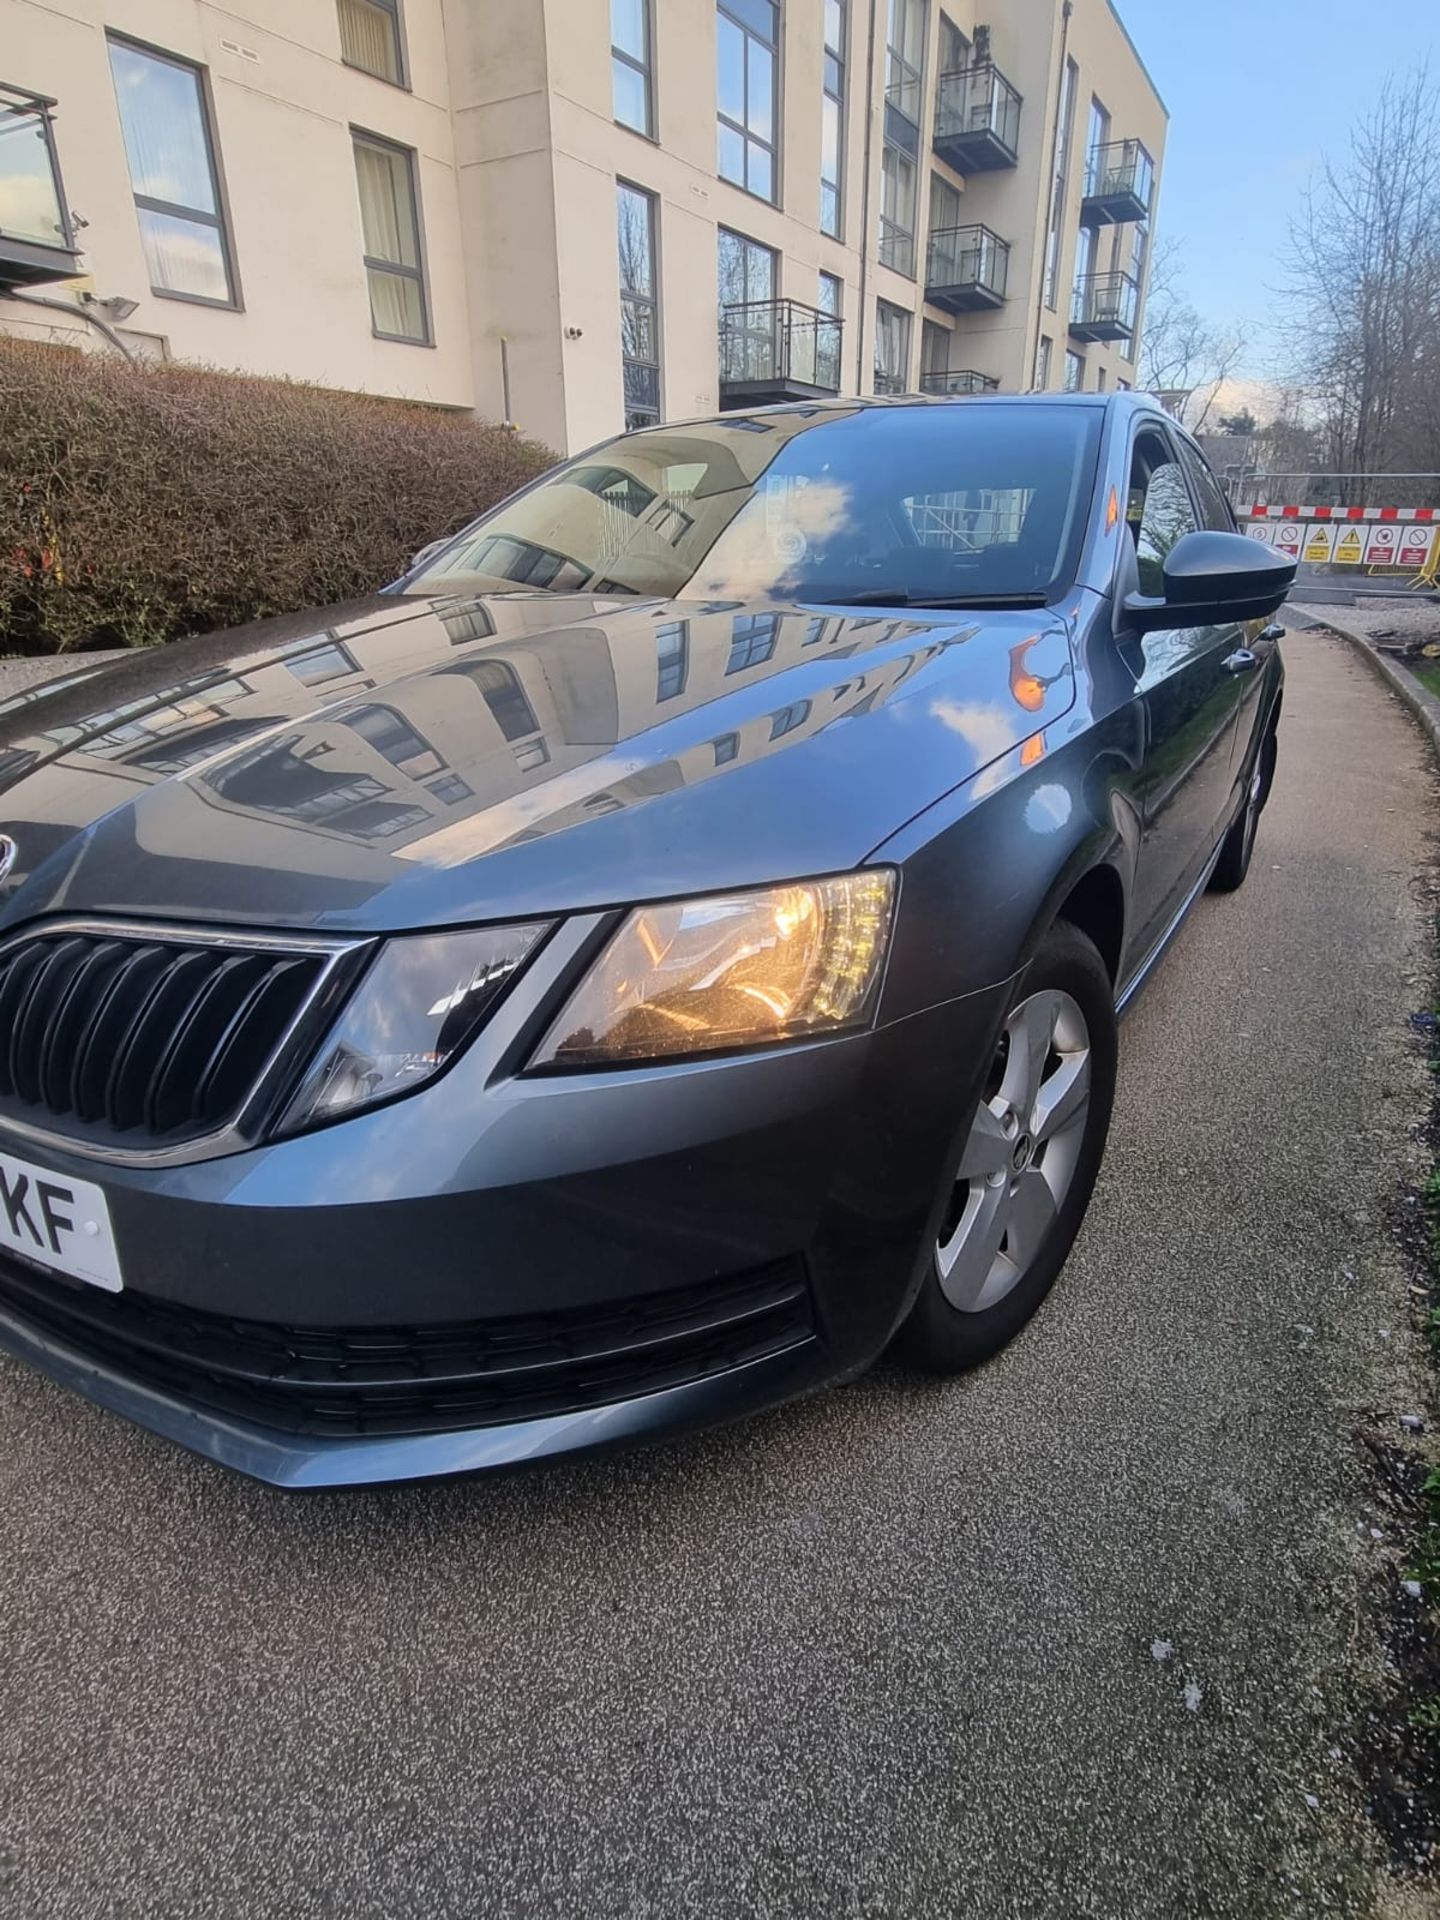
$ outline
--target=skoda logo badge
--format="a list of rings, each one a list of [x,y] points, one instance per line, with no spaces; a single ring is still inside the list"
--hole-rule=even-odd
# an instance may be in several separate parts
[[[18,855],[17,843],[8,835],[0,833],[0,884],[8,879]]]

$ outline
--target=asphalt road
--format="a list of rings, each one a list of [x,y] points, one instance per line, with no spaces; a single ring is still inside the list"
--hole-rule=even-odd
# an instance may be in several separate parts
[[[1424,1001],[1421,909],[1415,890],[1436,795],[1417,732],[1378,683],[1334,639],[1293,635],[1279,783],[1244,893],[1205,901],[1123,1031],[1121,1098],[1102,1186],[1075,1257],[1048,1307],[1011,1353],[963,1385],[920,1383],[890,1371],[719,1434],[601,1463],[446,1489],[287,1500],[188,1459],[8,1363],[0,1364],[0,1913],[21,1916],[916,1915],[1150,1920],[1366,1913],[1376,1846],[1360,1816],[1345,1721],[1380,1668],[1364,1591],[1380,1558],[1352,1429],[1359,1418],[1392,1422],[1414,1391],[1402,1272],[1385,1223],[1426,1089],[1405,1020]]]

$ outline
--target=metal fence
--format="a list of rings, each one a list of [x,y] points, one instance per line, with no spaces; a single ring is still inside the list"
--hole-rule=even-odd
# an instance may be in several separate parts
[[[1236,509],[1256,506],[1345,507],[1440,507],[1440,472],[1400,473],[1281,473],[1239,462],[1226,462],[1223,457],[1215,462]],[[1207,445],[1213,460],[1217,449],[1212,439]]]

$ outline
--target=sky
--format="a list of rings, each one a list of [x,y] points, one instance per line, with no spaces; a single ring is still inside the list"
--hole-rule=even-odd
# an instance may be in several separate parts
[[[1282,255],[1290,219],[1298,213],[1301,193],[1325,152],[1342,153],[1350,129],[1374,102],[1389,75],[1410,76],[1427,57],[1440,77],[1440,0],[1185,0],[1115,0],[1119,12],[1171,115],[1155,237],[1179,239],[1186,295],[1207,319],[1224,327],[1240,325],[1251,341],[1241,375],[1261,381],[1284,375],[1283,330],[1272,291],[1284,284]]]

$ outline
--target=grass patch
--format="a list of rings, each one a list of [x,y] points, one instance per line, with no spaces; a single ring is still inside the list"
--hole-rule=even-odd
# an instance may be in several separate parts
[[[1416,679],[1433,695],[1440,698],[1440,662],[1422,659],[1410,664],[1410,670]]]

